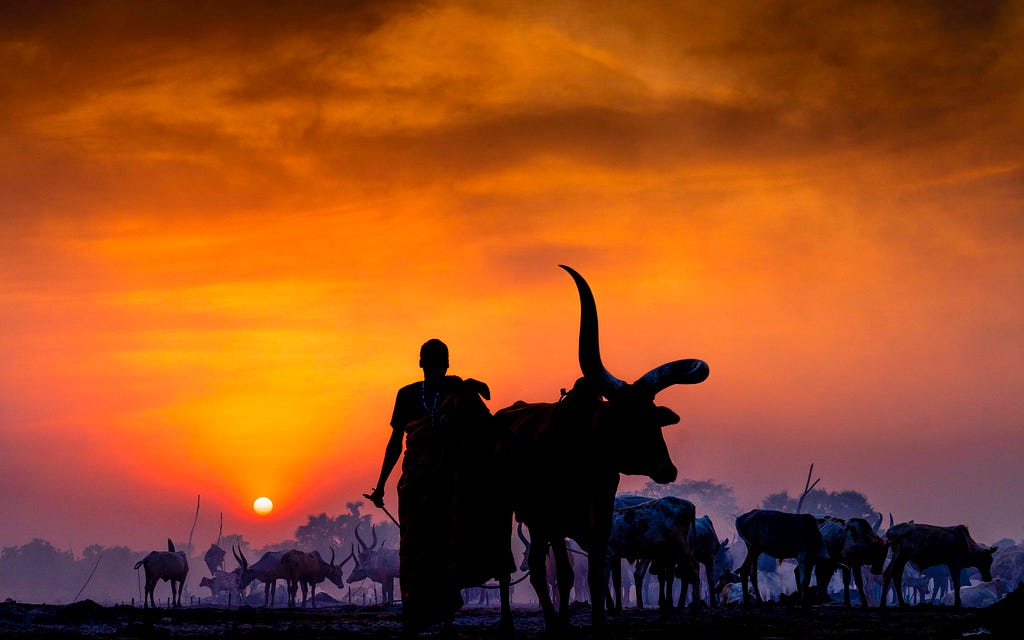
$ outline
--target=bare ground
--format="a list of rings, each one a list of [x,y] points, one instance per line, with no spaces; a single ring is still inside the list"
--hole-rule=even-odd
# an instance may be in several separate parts
[[[583,640],[602,636],[614,640],[646,640],[666,638],[717,639],[895,639],[916,638],[941,639],[981,637],[986,638],[1022,638],[1020,623],[1024,590],[1019,590],[988,609],[963,610],[925,605],[904,609],[848,609],[834,605],[803,608],[768,604],[760,608],[725,610],[702,609],[670,612],[630,610],[611,616],[607,634],[596,634],[589,626],[590,609],[585,605],[574,605],[571,611],[573,629],[556,636]],[[145,610],[128,606],[104,607],[88,600],[68,606],[0,603],[0,638],[141,638],[221,638],[307,640],[326,638],[396,638],[401,630],[400,608],[340,606],[315,609],[212,608],[208,607]],[[456,616],[456,638],[502,638],[496,627],[498,615],[494,609],[465,609]],[[546,638],[541,616],[533,609],[516,609],[516,639]],[[436,631],[420,637],[432,638],[441,635]]]

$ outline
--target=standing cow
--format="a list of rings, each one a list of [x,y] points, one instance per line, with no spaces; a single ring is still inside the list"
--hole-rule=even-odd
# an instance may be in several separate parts
[[[345,582],[350,584],[368,579],[381,585],[383,603],[390,603],[394,601],[394,582],[399,576],[399,553],[397,549],[378,547],[378,541],[374,527],[371,527],[372,543],[366,544],[360,536],[357,525],[354,533],[361,549],[355,555],[355,565]]]
[[[733,560],[728,539],[720,539],[709,516],[705,515],[695,521],[695,537],[691,545],[694,557],[698,563],[704,567],[704,573],[708,589],[708,604],[712,607],[717,607],[717,592],[714,587],[722,573],[727,569],[732,569]],[[699,574],[692,582],[680,574],[683,581],[678,605],[681,609],[685,604],[689,586],[693,587],[692,603],[695,607],[701,602]]]
[[[757,601],[763,602],[758,583],[757,563],[762,552],[777,559],[796,558],[797,590],[801,603],[807,606],[810,602],[809,585],[812,570],[817,562],[829,558],[815,516],[808,514],[796,514],[770,510],[755,509],[736,518],[736,531],[748,548],[747,555],[738,572],[743,579],[744,605],[749,604],[747,584],[750,579]]]
[[[695,507],[692,502],[673,496],[669,496],[614,510],[608,543],[608,559],[611,564],[616,597],[620,591],[619,559],[624,558],[631,562],[646,558],[657,565],[659,584],[659,607],[668,608],[672,606],[672,586],[677,572],[684,577],[684,583],[697,578],[697,564],[689,544],[694,535],[695,518]],[[638,586],[638,606],[642,606],[640,599]],[[622,605],[616,601],[616,608]]]
[[[286,551],[276,551],[266,552],[257,562],[250,566],[240,549],[232,548],[233,554],[241,569],[238,579],[238,587],[241,592],[255,580],[259,580],[264,584],[265,600],[264,606],[272,607],[275,601],[277,580],[287,579],[281,561]]]
[[[844,606],[851,607],[850,586],[851,571],[860,597],[861,605],[864,609],[868,606],[862,571],[863,565],[869,565],[872,573],[878,575],[882,573],[888,549],[887,542],[875,531],[881,523],[882,514],[879,514],[879,523],[873,527],[863,518],[844,519],[832,516],[818,516],[817,521],[829,558],[819,560],[816,569],[817,584],[822,596],[827,597],[827,588],[832,576],[837,569],[841,569],[844,588]]]
[[[154,593],[157,582],[161,580],[170,582],[172,591],[172,607],[181,607],[181,593],[189,570],[186,556],[184,552],[176,551],[172,541],[168,539],[168,552],[152,551],[133,566],[137,570],[141,566],[144,570],[145,576],[144,609],[151,605],[156,608]]]
[[[885,606],[885,599],[890,583],[894,584],[899,605],[906,606],[902,590],[903,571],[909,561],[923,569],[941,564],[948,566],[951,576],[958,576],[964,568],[975,567],[979,570],[983,581],[988,582],[992,581],[991,568],[996,547],[987,547],[979,544],[972,539],[966,526],[960,525],[945,527],[910,522],[898,524],[887,530],[886,537],[892,551],[892,560],[884,572],[881,606]],[[954,607],[961,608],[960,580],[953,580]]]
[[[644,475],[661,484],[673,482],[677,476],[661,428],[679,422],[678,414],[653,402],[658,392],[672,385],[701,383],[710,373],[707,364],[699,360],[678,360],[655,368],[630,385],[614,376],[604,367],[600,355],[596,306],[590,287],[575,270],[561,265],[575,279],[581,306],[579,361],[583,376],[558,403],[517,403],[494,414],[495,425],[510,436],[499,451],[510,469],[525,469],[524,479],[511,485],[512,506],[518,519],[528,527],[532,543],[529,561],[532,584],[540,602],[550,632],[569,626],[568,599],[574,576],[563,540],[573,538],[588,555],[588,579],[592,602],[592,624],[598,628],[606,624],[604,601],[595,595],[605,593],[605,552],[612,520],[613,502],[621,474]],[[557,615],[548,592],[543,569],[550,546],[555,546],[560,608]]]

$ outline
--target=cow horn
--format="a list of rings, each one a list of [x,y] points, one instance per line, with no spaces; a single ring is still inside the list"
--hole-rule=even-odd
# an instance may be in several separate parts
[[[584,378],[592,381],[599,382],[602,395],[606,395],[625,386],[625,382],[612,375],[604,366],[601,360],[599,343],[598,320],[596,305],[591,289],[583,277],[573,269],[565,265],[558,265],[568,272],[575,282],[579,293],[581,312],[579,340],[579,362]]]
[[[872,530],[877,533],[880,529],[883,522],[883,514],[880,512],[878,512],[878,520],[876,524],[872,527]]]
[[[356,524],[355,531],[355,536],[362,549],[366,550],[369,549],[368,545],[364,542],[359,534],[359,527],[362,522]]]
[[[709,367],[704,361],[697,359],[683,359],[664,364],[648,372],[634,383],[637,387],[645,387],[653,395],[670,386],[678,384],[697,384],[704,381],[709,376]]]
[[[331,553],[331,557],[330,564],[333,568],[334,565],[335,557],[335,551],[333,546],[330,547]]]
[[[375,531],[375,525],[371,525],[372,538],[372,542],[369,548],[373,549],[377,547],[378,541]]]
[[[232,545],[232,550],[236,560],[244,572],[248,567],[248,563],[244,556],[242,553],[240,548],[236,551],[235,547],[236,546]]]
[[[517,525],[517,532],[519,537],[523,544],[529,547],[530,541],[525,537],[523,530],[523,525],[521,521]]]

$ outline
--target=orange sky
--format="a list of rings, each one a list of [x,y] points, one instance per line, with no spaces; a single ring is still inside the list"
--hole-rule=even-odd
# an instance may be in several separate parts
[[[0,545],[23,544],[36,535],[78,549],[93,542],[159,548],[166,537],[187,538],[197,494],[204,496],[197,541],[216,538],[216,513],[225,513],[225,528],[258,544],[289,538],[310,513],[338,513],[375,483],[395,390],[418,377],[415,353],[424,339],[439,336],[452,348],[452,372],[490,382],[495,410],[518,399],[551,400],[575,379],[578,303],[572,281],[556,265],[571,264],[590,281],[598,301],[605,363],[618,377],[632,379],[668,359],[700,356],[712,365],[708,382],[660,394],[684,419],[665,432],[682,476],[731,484],[745,509],[776,491],[799,492],[811,461],[826,490],[856,489],[895,518],[967,526],[983,541],[1024,535],[1022,487],[1024,350],[1024,6],[1021,2],[890,3],[886,2],[634,2],[600,10],[590,2],[311,3],[13,2],[0,4],[0,332]],[[278,507],[267,520],[252,516],[251,500],[265,493]]]

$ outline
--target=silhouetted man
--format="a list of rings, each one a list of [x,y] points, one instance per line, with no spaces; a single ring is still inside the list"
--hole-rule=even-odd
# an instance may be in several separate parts
[[[490,399],[488,387],[483,382],[446,375],[449,364],[447,345],[433,338],[421,346],[419,364],[423,371],[423,381],[403,386],[398,392],[391,421],[392,433],[386,448],[378,483],[370,496],[372,503],[383,509],[384,485],[402,453],[404,435],[405,451],[398,488],[401,534],[399,554],[404,635],[411,636],[432,623],[442,621],[450,631],[454,612],[462,606],[460,588],[477,585],[515,570],[510,550],[511,512],[505,502],[483,492],[485,486],[493,486],[493,463],[496,440],[489,411],[481,398]]]

